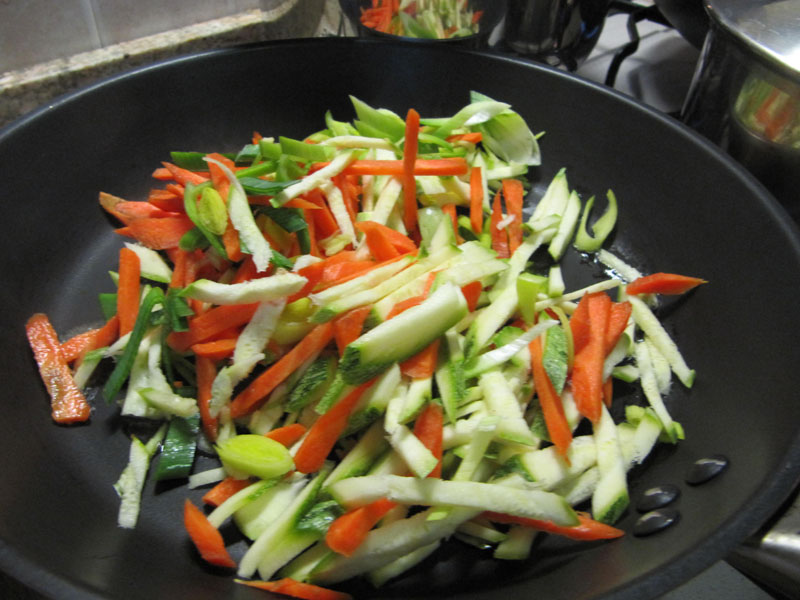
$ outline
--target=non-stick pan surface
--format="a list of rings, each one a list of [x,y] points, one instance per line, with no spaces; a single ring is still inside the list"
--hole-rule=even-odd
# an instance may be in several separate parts
[[[139,525],[133,532],[115,527],[118,500],[111,486],[126,463],[128,443],[116,410],[97,399],[91,425],[67,428],[52,424],[47,399],[25,340],[23,323],[35,311],[47,312],[62,335],[100,321],[95,294],[109,290],[108,270],[114,269],[121,240],[96,204],[99,190],[142,200],[151,186],[150,173],[173,150],[237,150],[256,130],[265,135],[301,136],[322,127],[325,110],[345,121],[353,117],[348,94],[403,114],[411,106],[425,116],[447,116],[465,104],[471,89],[510,103],[537,130],[542,130],[543,166],[531,172],[534,200],[559,167],[567,167],[570,182],[585,195],[613,189],[621,202],[618,230],[609,247],[645,271],[671,271],[704,277],[710,282],[683,299],[664,303],[661,316],[699,376],[690,392],[675,384],[667,404],[688,435],[677,447],[663,446],[631,477],[632,498],[653,485],[676,484],[681,490],[678,524],[656,535],[580,545],[549,539],[537,543],[530,561],[501,563],[479,550],[452,540],[416,570],[377,591],[359,582],[345,587],[361,598],[566,599],[655,597],[713,564],[768,518],[794,486],[799,470],[800,312],[795,301],[800,290],[800,247],[795,229],[777,203],[748,175],[682,125],[617,94],[564,73],[517,60],[469,52],[353,40],[331,39],[285,42],[192,56],[120,76],[63,99],[0,133],[0,165],[3,202],[0,242],[4,264],[0,324],[4,337],[0,431],[0,567],[53,598],[264,598],[264,594],[234,584],[231,577],[202,567],[180,524],[185,487],[146,486]],[[727,455],[731,466],[711,482],[692,488],[683,479],[694,460],[715,454]],[[588,283],[601,269],[571,253],[567,270],[568,287]],[[629,533],[638,514],[632,508],[619,525]]]

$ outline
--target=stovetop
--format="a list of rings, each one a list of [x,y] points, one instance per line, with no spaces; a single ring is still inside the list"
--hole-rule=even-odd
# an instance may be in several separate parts
[[[699,54],[699,50],[686,41],[676,30],[664,24],[645,18],[636,22],[637,45],[633,51],[629,14],[625,12],[609,14],[597,44],[586,61],[577,68],[574,74],[589,80],[608,85],[660,111],[676,116],[680,110],[689,88]],[[723,560],[662,597],[662,600],[706,600],[718,598],[729,600],[774,600],[784,598],[769,592]],[[42,600],[43,597],[0,574],[0,596],[16,600]],[[331,23],[331,29],[321,28],[321,35],[353,33],[341,30],[343,23]],[[638,6],[652,6],[652,0],[637,0]],[[620,60],[626,46],[631,54]]]

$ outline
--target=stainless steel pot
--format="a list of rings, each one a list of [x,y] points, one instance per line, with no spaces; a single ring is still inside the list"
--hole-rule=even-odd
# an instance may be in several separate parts
[[[599,38],[610,5],[612,0],[509,0],[505,23],[505,41],[509,47],[519,54],[553,65],[563,65],[570,70],[574,70],[587,57]]]
[[[755,175],[784,205],[796,220],[800,220],[800,85],[800,4],[795,0],[706,0],[705,4],[710,20],[710,26],[681,116],[683,121],[725,149]]]

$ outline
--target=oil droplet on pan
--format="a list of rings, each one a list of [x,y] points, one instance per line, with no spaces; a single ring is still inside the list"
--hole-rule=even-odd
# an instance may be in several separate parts
[[[728,465],[729,461],[725,456],[719,455],[714,455],[709,457],[698,459],[689,469],[684,480],[691,485],[697,485],[702,484],[712,479],[721,473]]]

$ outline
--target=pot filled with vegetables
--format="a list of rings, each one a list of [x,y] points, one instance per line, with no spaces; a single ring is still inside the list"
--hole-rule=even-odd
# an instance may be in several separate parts
[[[419,0],[410,2],[406,0],[339,0],[341,9],[359,35],[386,40],[399,39],[419,43],[441,43],[476,48],[487,48],[490,38],[503,20],[506,10],[506,0]]]
[[[684,126],[608,90],[539,64],[459,49],[344,38],[269,43],[178,59],[109,80],[54,104],[0,133],[0,153],[10,197],[26,199],[3,226],[10,263],[1,322],[9,333],[2,431],[4,486],[0,487],[0,566],[43,594],[61,598],[265,597],[498,599],[506,597],[655,598],[718,560],[767,520],[798,482],[796,315],[791,290],[800,285],[800,243],[780,206],[747,172]],[[745,288],[755,282],[771,303],[756,320]],[[62,144],[40,144],[58,124]],[[154,97],[151,90],[173,86],[176,95]],[[741,239],[744,231],[758,241],[759,253]],[[207,94],[190,86],[202,75]],[[344,75],[326,63],[351,65]]]

